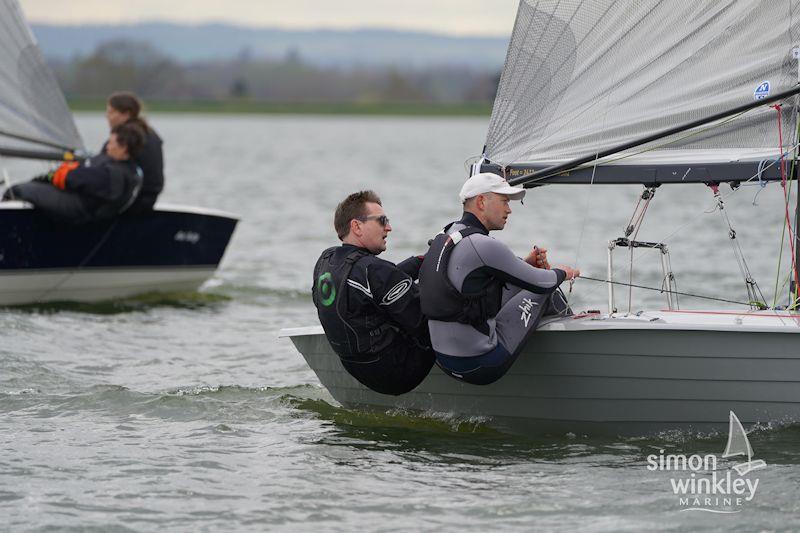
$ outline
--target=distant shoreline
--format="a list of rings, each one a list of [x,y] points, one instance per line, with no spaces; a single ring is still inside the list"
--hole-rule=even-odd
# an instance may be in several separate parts
[[[298,103],[261,102],[241,100],[215,101],[161,101],[147,100],[145,111],[160,113],[208,113],[231,114],[274,114],[392,116],[490,117],[492,105],[488,102],[452,104],[434,103],[366,103],[344,102],[339,103],[329,102]],[[105,111],[105,101],[100,99],[69,99],[68,103],[72,111]]]

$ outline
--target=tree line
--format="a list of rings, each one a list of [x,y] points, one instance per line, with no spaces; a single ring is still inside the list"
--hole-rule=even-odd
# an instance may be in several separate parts
[[[247,100],[261,102],[315,102],[390,103],[394,102],[445,103],[489,102],[493,100],[499,78],[499,72],[473,69],[461,66],[446,66],[415,69],[394,66],[374,67],[324,67],[306,61],[297,51],[289,50],[282,59],[256,58],[246,50],[230,60],[212,60],[181,64],[143,41],[117,40],[101,44],[91,54],[68,61],[50,61],[64,92],[68,98],[85,99],[103,98],[115,90],[132,90],[148,100],[182,101]]]

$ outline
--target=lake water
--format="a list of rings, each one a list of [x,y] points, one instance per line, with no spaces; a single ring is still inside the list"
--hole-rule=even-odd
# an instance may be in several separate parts
[[[336,243],[331,220],[336,203],[352,191],[368,187],[378,191],[394,227],[386,257],[395,261],[423,251],[427,240],[460,212],[456,194],[465,175],[462,162],[482,147],[487,120],[268,116],[154,115],[151,120],[165,140],[167,186],[161,200],[224,209],[242,217],[219,272],[200,293],[143,298],[95,305],[58,305],[5,309],[0,314],[4,342],[0,348],[0,529],[91,531],[344,530],[481,530],[488,529],[616,531],[669,530],[799,530],[800,426],[760,429],[749,436],[757,457],[767,461],[756,496],[735,516],[680,511],[667,473],[647,471],[646,457],[662,448],[678,453],[721,454],[726,435],[665,434],[646,438],[610,439],[579,435],[528,437],[500,434],[482,423],[445,414],[369,413],[338,408],[288,339],[277,338],[280,328],[317,324],[310,298],[311,270],[320,250]],[[605,277],[607,240],[621,236],[641,192],[639,188],[563,186],[531,190],[524,205],[515,204],[508,227],[498,236],[522,256],[532,244],[548,247],[552,264],[576,264],[587,276]],[[680,291],[746,302],[744,284],[728,241],[728,230],[705,186],[661,187],[649,209],[639,239],[667,241]],[[726,207],[752,272],[770,304],[775,290],[783,201],[779,187],[744,186],[726,198]],[[576,309],[606,309],[606,286],[581,279],[570,296]],[[642,252],[632,263],[634,283],[660,286],[658,256]],[[76,119],[89,147],[99,147],[107,131],[101,114],[82,114]],[[632,310],[665,306],[660,293],[638,290],[632,294]],[[23,179],[42,169],[42,164],[4,161],[13,179]],[[615,257],[620,282],[630,279],[630,257],[620,250]],[[730,305],[681,297],[683,308],[713,308]],[[628,291],[617,289],[618,305],[627,308]]]

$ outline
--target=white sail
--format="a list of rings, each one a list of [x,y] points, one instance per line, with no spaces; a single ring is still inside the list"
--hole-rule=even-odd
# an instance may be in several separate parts
[[[792,49],[800,43],[800,0],[691,0],[619,2],[614,0],[521,0],[487,135],[485,156],[498,165],[528,164],[545,166],[593,153],[752,102],[756,98],[788,90],[798,83],[798,67]],[[764,106],[726,122],[672,137],[670,145],[660,141],[628,153],[634,156],[614,164],[672,165],[675,161],[706,164],[774,159],[781,153],[777,110]],[[795,114],[791,103],[782,109],[783,151],[795,143]]]
[[[8,147],[40,149],[49,145],[82,150],[84,146],[64,97],[52,72],[46,63],[25,20],[17,0],[0,0],[0,48],[4,52],[0,60],[0,147]],[[16,137],[24,137],[41,141],[37,143],[24,142]]]

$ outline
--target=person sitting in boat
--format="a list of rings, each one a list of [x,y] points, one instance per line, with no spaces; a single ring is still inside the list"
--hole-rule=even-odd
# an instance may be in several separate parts
[[[334,218],[334,226],[342,245],[324,250],[314,268],[312,294],[321,324],[332,347],[339,356],[345,369],[362,384],[379,393],[397,395],[411,391],[425,379],[434,363],[434,354],[430,346],[427,324],[420,310],[418,289],[414,283],[423,259],[419,257],[409,258],[396,265],[376,256],[386,250],[386,237],[392,229],[376,192],[362,191],[350,195],[337,206]]]
[[[574,280],[581,272],[566,265],[551,269],[544,249],[535,248],[524,260],[515,256],[507,246],[489,236],[490,231],[503,229],[511,212],[510,201],[523,199],[525,189],[510,186],[502,177],[487,172],[470,177],[459,192],[465,213],[461,219],[446,226],[444,231],[433,239],[426,257],[437,257],[437,261],[424,261],[418,276],[422,310],[429,319],[430,334],[438,365],[444,372],[461,381],[480,385],[491,384],[506,373],[545,312],[571,314],[563,294],[556,290],[565,279]]]
[[[83,162],[64,162],[56,169],[29,182],[15,185],[6,191],[3,200],[15,199],[29,202],[49,216],[60,222],[80,224],[111,218],[125,211],[135,201],[142,182],[141,171],[132,159],[144,143],[144,133],[137,124],[125,123],[114,128],[109,136],[105,152]]]
[[[132,92],[115,92],[108,97],[106,109],[106,117],[110,128],[112,129],[122,124],[131,123],[137,124],[144,132],[145,136],[144,144],[134,159],[135,163],[142,169],[143,181],[140,192],[134,203],[126,212],[131,213],[137,213],[151,210],[164,186],[162,140],[141,115],[142,107],[142,101]],[[107,145],[103,145],[101,152],[106,153]]]

